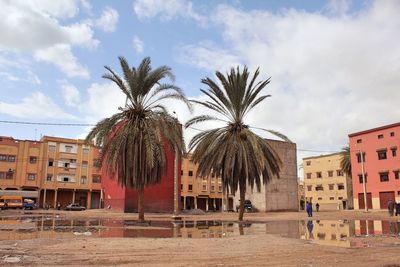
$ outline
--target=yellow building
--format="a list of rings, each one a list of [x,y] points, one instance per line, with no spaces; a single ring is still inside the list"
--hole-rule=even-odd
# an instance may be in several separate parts
[[[221,210],[222,204],[222,199],[223,191],[221,178],[217,177],[197,177],[197,166],[191,159],[189,154],[182,158],[181,181],[181,204],[184,209],[201,209],[205,211],[214,210]],[[228,198],[231,200],[227,202],[232,204],[233,202],[232,198]]]
[[[320,210],[347,209],[354,207],[352,206],[351,183],[351,179],[346,177],[342,171],[340,165],[341,155],[339,152],[334,154],[324,155],[313,157],[308,157],[303,159],[304,178],[305,196],[307,201],[312,201],[314,210],[317,203],[320,205]]]
[[[19,195],[23,197],[35,200],[41,207],[46,206],[55,207],[59,201],[62,208],[71,203],[78,203],[88,208],[97,208],[101,206],[100,202],[101,196],[101,174],[99,168],[95,166],[96,161],[99,157],[99,150],[93,146],[85,146],[83,140],[70,139],[44,136],[41,141],[22,140],[18,140],[11,137],[0,137],[0,195]]]
[[[39,190],[41,182],[41,178],[43,175],[42,171],[43,153],[43,143],[41,142],[28,140],[18,140],[11,137],[0,137],[0,195],[17,195],[37,201],[39,197]]]

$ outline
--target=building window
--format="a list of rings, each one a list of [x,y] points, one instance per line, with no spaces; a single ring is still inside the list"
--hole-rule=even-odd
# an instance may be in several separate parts
[[[56,146],[54,145],[49,145],[48,149],[50,153],[51,152],[55,152],[56,150]]]
[[[378,137],[378,139],[383,139],[384,138],[383,134],[379,134]]]
[[[69,145],[66,145],[65,148],[65,152],[67,153],[71,153],[72,151],[72,149],[73,147]]]
[[[189,170],[188,172],[188,176],[193,176],[193,171]]]
[[[309,166],[311,165],[311,161],[306,161],[306,165]]]
[[[339,200],[342,200],[344,198],[342,197],[338,197]]]
[[[322,178],[322,173],[321,172],[317,172],[317,174],[316,172],[317,178]]]
[[[36,179],[36,174],[29,173],[28,176],[28,180],[33,181]]]
[[[11,168],[7,173],[6,171],[6,179],[13,179],[14,172]]]
[[[62,177],[62,182],[71,182],[69,177]]]
[[[359,177],[359,183],[362,184],[363,182],[363,178],[361,174],[357,176]],[[365,176],[365,183],[367,183],[367,175],[363,175]]]
[[[193,186],[194,185],[190,184],[188,186],[188,191],[191,192],[192,192],[193,188]]]
[[[357,157],[357,161],[358,163],[365,162],[365,158],[366,160],[365,155],[365,151],[364,153],[363,151],[362,156],[361,158],[361,153],[357,153],[356,155]]]
[[[396,157],[397,155],[397,148],[391,148],[392,153],[392,157]]]
[[[0,161],[7,161],[7,155],[0,155]]]
[[[222,192],[222,185],[219,185],[218,188],[218,192]]]
[[[322,200],[323,198],[322,197],[318,197],[318,200]]]
[[[344,174],[342,170],[337,170],[337,176],[344,176]]]
[[[29,159],[29,163],[32,164],[36,164],[37,162],[37,157],[31,156]]]
[[[362,139],[357,139],[357,143],[362,143]]]
[[[315,189],[317,191],[323,191],[324,190],[322,185],[317,185]]]
[[[183,174],[183,170],[181,170],[181,177]]]
[[[53,176],[51,175],[47,175],[46,180],[48,182],[52,182],[53,180]]]
[[[334,184],[329,184],[329,190],[334,190]]]
[[[215,192],[215,185],[211,185],[211,192]]]
[[[86,184],[87,182],[87,177],[85,176],[81,176],[80,181],[81,184]]]
[[[54,160],[53,159],[49,159],[48,162],[48,166],[50,167],[54,166]]]
[[[92,182],[95,183],[101,183],[101,177],[97,175],[93,175],[92,178]]]
[[[311,173],[307,173],[306,175],[307,179],[311,179],[311,175],[313,175]]]
[[[89,153],[89,149],[87,148],[83,148],[83,154],[88,154]]]
[[[312,186],[310,184],[308,187],[307,185],[307,190],[310,191],[312,191]]]
[[[68,162],[64,162],[63,165],[64,168],[69,168],[70,167],[70,163]]]
[[[344,190],[345,188],[344,184],[337,184],[338,190]]]
[[[202,191],[207,191],[207,184],[203,183],[202,186]]]
[[[12,155],[9,155],[8,158],[8,162],[15,162],[16,160],[16,156]]]
[[[390,134],[391,137],[395,136],[395,134],[396,133],[392,132]]]
[[[377,151],[378,155],[378,159],[381,160],[387,159],[387,157],[386,150],[380,150],[382,151]]]
[[[183,184],[181,184],[181,192],[183,189]]]
[[[397,170],[395,171],[393,171],[395,179],[399,179],[399,171]]]
[[[381,182],[385,182],[389,181],[389,173],[387,172],[383,172],[385,173],[380,173],[380,180]]]
[[[328,171],[328,177],[333,177],[333,171]]]
[[[86,169],[88,166],[88,162],[86,161],[82,161],[82,168]]]
[[[334,200],[334,197],[330,197],[329,200]]]

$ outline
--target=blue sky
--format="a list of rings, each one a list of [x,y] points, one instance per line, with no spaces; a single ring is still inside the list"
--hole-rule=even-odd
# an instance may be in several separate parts
[[[110,82],[101,78],[106,64],[119,72],[118,56],[125,56],[132,65],[137,65],[146,55],[151,57],[153,66],[169,65],[177,77],[176,82],[190,98],[200,99],[201,78],[214,76],[215,70],[225,71],[234,66],[247,64],[252,71],[259,65],[263,78],[272,77],[265,92],[273,95],[248,116],[248,123],[254,126],[279,130],[296,142],[299,148],[326,151],[336,151],[346,144],[349,133],[395,122],[399,120],[400,48],[400,1],[296,1],[237,1],[137,0],[124,1],[52,0],[0,0],[1,9],[0,34],[0,120],[65,123],[94,123],[116,111],[124,102],[124,98]],[[26,126],[0,123],[0,135],[24,139],[38,139],[42,134],[75,138],[85,136],[89,127]],[[208,112],[197,107],[191,116],[181,104],[167,103],[171,112],[175,111],[183,123],[193,115]],[[320,153],[300,151],[299,158]],[[185,134],[188,139],[194,134],[189,130]],[[199,128],[216,126],[209,124]]]

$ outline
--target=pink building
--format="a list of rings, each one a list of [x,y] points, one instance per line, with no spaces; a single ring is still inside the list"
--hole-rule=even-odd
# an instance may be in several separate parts
[[[368,209],[387,209],[389,200],[400,202],[400,182],[399,178],[400,164],[400,157],[398,150],[400,146],[400,123],[397,123],[355,133],[349,135],[351,156],[354,209],[364,209],[365,205],[364,201],[364,197],[362,173],[362,161],[364,161],[364,172],[366,180],[367,203]]]

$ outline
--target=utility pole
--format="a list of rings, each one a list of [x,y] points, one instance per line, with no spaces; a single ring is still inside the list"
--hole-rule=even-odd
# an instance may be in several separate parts
[[[364,168],[364,156],[361,150],[359,150],[360,155],[361,159],[361,166],[362,174],[363,184],[363,188],[364,200],[365,212],[368,212],[367,196],[366,189],[366,184]]]

